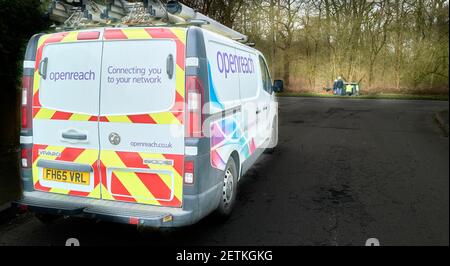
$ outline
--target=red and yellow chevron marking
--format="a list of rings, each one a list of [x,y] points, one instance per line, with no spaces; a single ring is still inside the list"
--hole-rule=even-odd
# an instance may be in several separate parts
[[[98,169],[98,150],[93,150],[74,148],[68,148],[56,146],[52,146],[35,144],[33,147],[33,171],[32,169],[33,177],[33,182],[36,190],[61,194],[94,198],[100,198],[100,177]],[[45,187],[41,184],[39,176],[40,173],[37,164],[38,160],[48,160],[55,161],[72,162],[82,164],[87,164],[92,166],[94,171],[94,190],[90,192],[83,192],[72,190]],[[61,156],[39,155],[39,151],[44,151],[59,152]]]
[[[183,155],[171,155],[151,154],[128,152],[101,151],[101,171],[103,188],[102,189],[102,199],[132,202],[161,206],[174,207],[181,207],[182,195],[183,181],[182,177],[183,167]],[[173,166],[167,165],[148,165],[144,164],[144,159],[172,160],[174,162]]]
[[[182,203],[182,197],[183,181],[182,177],[184,160],[182,155],[168,155],[105,151],[101,151],[100,162],[98,158],[98,150],[90,150],[41,145],[36,144],[33,148],[33,177],[35,188],[38,190],[56,193],[114,200],[133,202],[163,206],[180,207]],[[163,124],[184,124],[185,74],[185,57],[186,29],[180,28],[127,28],[125,29],[105,29],[104,40],[144,39],[170,39],[175,41],[177,46],[176,69],[176,97],[174,107],[168,112],[161,113],[118,116],[94,116],[57,111],[42,107],[39,98],[40,78],[38,66],[42,58],[45,45],[52,43],[77,41],[79,32],[67,32],[44,35],[39,39],[35,68],[33,92],[33,119],[82,121],[128,123]],[[94,170],[94,188],[92,192],[88,193],[45,187],[39,182],[37,163],[39,159],[73,162],[92,165]],[[173,160],[174,166],[160,165],[143,165],[143,159],[160,159]],[[60,157],[44,155],[39,155],[39,150],[62,152]],[[137,169],[142,169],[142,171],[129,171],[130,168]]]
[[[176,93],[175,104],[171,111],[167,112],[152,114],[127,115],[117,116],[94,116],[72,113],[56,111],[42,107],[39,98],[40,76],[38,72],[39,63],[42,59],[43,50],[46,45],[51,43],[70,42],[76,42],[79,32],[65,32],[45,35],[40,38],[38,45],[34,78],[33,95],[33,119],[52,120],[83,121],[125,123],[164,124],[184,124],[185,72],[185,55],[186,29],[182,28],[127,28],[125,29],[105,29],[104,36],[104,40],[123,40],[128,39],[132,40],[141,39],[170,39],[175,41],[177,46],[177,56],[176,77],[183,77],[176,80]]]

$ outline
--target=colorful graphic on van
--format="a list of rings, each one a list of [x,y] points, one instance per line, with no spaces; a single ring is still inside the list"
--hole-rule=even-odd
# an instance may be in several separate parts
[[[210,85],[209,93],[210,95],[210,103],[213,107],[221,109],[225,109],[223,105],[219,100],[217,96],[216,90],[212,76],[211,66],[209,62],[208,63],[208,77]]]
[[[225,170],[227,158],[232,150],[236,147],[240,147],[238,150],[242,161],[247,159],[256,151],[256,146],[253,138],[248,138],[239,125],[237,117],[239,114],[233,115],[214,122],[211,125],[211,137],[210,141],[211,147],[211,163],[212,167],[222,170]]]

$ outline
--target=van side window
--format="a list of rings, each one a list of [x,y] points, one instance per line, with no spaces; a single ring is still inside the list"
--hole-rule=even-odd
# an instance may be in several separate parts
[[[261,71],[263,88],[267,93],[271,94],[272,92],[272,84],[267,66],[264,59],[260,56],[259,57]]]

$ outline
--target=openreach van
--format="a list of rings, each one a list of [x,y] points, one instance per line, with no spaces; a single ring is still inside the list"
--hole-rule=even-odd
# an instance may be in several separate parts
[[[24,193],[18,205],[37,213],[38,219],[47,220],[55,216],[77,216],[154,227],[178,227],[193,224],[212,212],[227,217],[235,204],[239,180],[266,149],[274,149],[277,141],[278,115],[274,92],[282,90],[282,82],[278,81],[273,85],[264,56],[258,51],[244,44],[200,26],[172,26],[92,28],[48,34],[37,34],[30,39],[25,56],[23,81],[21,147],[21,171]]]

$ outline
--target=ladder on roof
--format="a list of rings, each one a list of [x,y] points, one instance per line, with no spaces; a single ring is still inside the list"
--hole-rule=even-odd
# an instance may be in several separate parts
[[[138,2],[131,2],[124,0],[106,0],[104,5],[95,2],[91,0],[53,0],[48,10],[48,15],[50,19],[64,29],[77,29],[100,26],[112,26],[116,27],[121,26],[180,26],[197,25],[240,42],[246,43],[248,39],[246,36],[200,13],[189,7],[184,5],[177,1],[169,1],[165,4],[160,0],[142,0]]]

